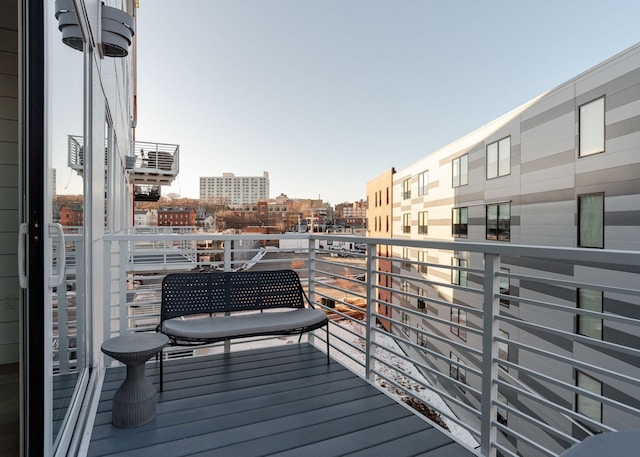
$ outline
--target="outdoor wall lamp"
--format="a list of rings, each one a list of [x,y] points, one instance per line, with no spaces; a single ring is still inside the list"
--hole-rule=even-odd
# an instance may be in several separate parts
[[[76,14],[73,0],[55,0],[55,16],[58,21],[58,27],[62,34],[62,39],[63,43],[77,50],[82,51],[84,42]]]
[[[102,29],[101,33],[102,41],[102,48],[105,56],[112,57],[124,57],[128,55],[128,49],[131,44],[131,41],[134,34],[134,20],[132,16],[125,12],[116,8],[110,7],[102,4]]]
[[[134,34],[134,20],[132,16],[125,12],[116,8],[107,6],[103,2],[101,12],[101,44],[104,55],[108,57],[126,57]],[[75,5],[73,0],[55,0],[55,16],[58,21],[58,27],[62,34],[62,42],[76,50],[83,50],[84,42],[75,9]]]

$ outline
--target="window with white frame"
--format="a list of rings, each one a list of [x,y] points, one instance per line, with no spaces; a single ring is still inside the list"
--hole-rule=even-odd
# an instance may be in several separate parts
[[[416,329],[417,329],[416,336],[416,343],[421,346],[423,347],[427,347],[427,336],[424,332],[424,328],[421,325],[417,324]]]
[[[466,238],[468,235],[468,207],[463,207],[459,208],[452,208],[452,235],[455,237],[462,237]]]
[[[428,211],[423,211],[418,213],[418,234],[428,234]]]
[[[578,334],[601,340],[603,339],[603,319],[585,315],[577,314],[576,330]],[[601,291],[581,288],[577,290],[577,308],[592,311],[599,313],[603,313],[603,292]]]
[[[509,343],[502,341],[498,341],[498,359],[508,361],[509,359]],[[505,340],[509,340],[509,333],[505,331],[500,329],[499,332],[499,337]],[[500,365],[498,366],[508,372],[508,367],[506,366]]]
[[[510,241],[511,217],[510,211],[511,203],[502,203],[500,204],[496,204],[486,205],[486,239],[491,240]]]
[[[468,183],[468,156],[466,154],[462,156],[457,158],[452,161],[452,187],[457,187],[469,184]]]
[[[417,308],[422,311],[426,313],[427,311],[427,291],[419,287],[417,289],[417,295],[419,295],[419,298],[417,298]]]
[[[499,423],[505,426],[509,425],[508,424],[508,410],[503,406],[497,406],[496,411],[497,409],[497,419]],[[497,396],[498,404],[508,406],[508,401],[505,395],[498,391]]]
[[[419,272],[423,274],[427,274],[428,272],[428,251],[422,250],[418,252],[419,259],[420,264],[418,267]]]
[[[402,193],[403,199],[410,199],[411,197],[411,187],[410,178],[408,178],[402,181]]]
[[[487,179],[491,179],[511,174],[511,165],[510,161],[511,155],[511,148],[510,137],[507,137],[487,145],[486,150],[486,175]]]
[[[409,325],[409,315],[403,311],[401,313],[401,320],[404,325],[402,327],[402,332],[407,336],[409,336],[410,332],[408,325]]]
[[[604,193],[595,193],[578,196],[578,247],[599,248],[604,248]]]
[[[402,216],[402,233],[407,234],[411,233],[410,217],[410,213],[404,213]]]
[[[579,156],[583,157],[599,153],[604,152],[605,148],[605,97],[601,97],[579,107]]]
[[[462,258],[452,257],[451,262],[452,266],[461,268],[462,269],[452,268],[451,271],[451,283],[459,286],[467,287],[468,281],[468,272],[464,269],[468,267],[468,260]]]
[[[406,280],[402,279],[401,284],[402,291],[408,293],[410,290],[410,282]]]
[[[428,186],[429,184],[428,171],[424,171],[418,175],[418,194],[419,196],[423,196],[428,194]]]
[[[467,332],[466,328],[467,322],[467,314],[466,310],[451,307],[451,320],[452,324],[458,324],[450,326],[451,333],[457,336],[464,341],[468,340],[467,339]]]
[[[500,290],[500,294],[509,295],[511,291],[510,286],[510,277],[506,276],[499,276]],[[500,304],[508,307],[510,303],[508,299],[504,298],[500,298]],[[506,268],[501,267],[499,272],[509,274],[511,270]]]
[[[602,422],[602,403],[598,400],[577,392],[576,394],[575,407],[575,411],[597,422]],[[576,386],[593,394],[602,396],[602,382],[580,371],[576,371]]]
[[[461,382],[466,384],[466,368],[463,366],[454,363],[450,363],[450,377]],[[453,362],[462,363],[460,359],[457,355],[450,351],[450,360]]]
[[[410,256],[410,248],[406,247],[402,247],[402,259],[403,259],[402,263],[402,267],[407,269],[411,267],[411,263],[409,262]]]

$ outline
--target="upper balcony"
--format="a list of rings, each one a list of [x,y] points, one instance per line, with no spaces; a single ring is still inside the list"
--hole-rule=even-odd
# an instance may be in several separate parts
[[[142,188],[155,190],[159,194],[159,186],[171,184],[179,173],[179,145],[162,143],[134,141],[132,147],[133,156],[127,156],[126,168],[129,172],[129,182]],[[68,135],[68,166],[82,175],[84,163],[84,140],[82,136]]]
[[[133,145],[133,156],[130,164],[130,182],[133,184],[162,186],[160,185],[170,185],[179,173],[179,145],[159,143],[135,141]]]
[[[585,438],[607,432],[640,428],[640,277],[638,252],[518,246],[501,243],[472,243],[379,239],[320,234],[244,235],[158,233],[134,229],[132,233],[105,236],[105,283],[113,285],[102,310],[106,337],[133,332],[153,332],[158,321],[163,276],[180,270],[296,269],[311,301],[330,315],[330,366],[323,365],[324,330],[310,336],[311,347],[296,345],[298,339],[254,338],[198,349],[179,347],[169,349],[164,393],[160,394],[158,420],[134,430],[115,430],[110,424],[109,399],[123,377],[123,367],[108,367],[88,455],[180,450],[193,453],[214,452],[218,455],[259,455],[265,448],[288,455],[400,455],[404,452],[424,455],[557,456]],[[348,370],[359,374],[366,383],[421,412],[429,410],[443,427],[397,416],[399,409],[360,409],[359,405],[383,401],[345,374]],[[331,256],[330,242],[366,243],[366,252],[354,250],[341,257]],[[151,361],[146,372],[157,383],[156,364]],[[59,333],[60,348],[71,347],[63,340],[75,337]],[[56,352],[61,366],[67,354]]]

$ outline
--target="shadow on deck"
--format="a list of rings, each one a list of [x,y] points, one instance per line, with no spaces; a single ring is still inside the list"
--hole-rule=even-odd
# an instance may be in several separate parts
[[[92,456],[268,456],[407,456],[419,455],[433,457],[455,456],[462,457],[475,455],[408,408],[389,397],[335,361],[326,366],[326,354],[305,343],[233,353],[167,361],[165,365],[165,391],[158,396],[157,417],[150,423],[134,429],[117,429],[111,425],[111,399],[124,377],[124,367],[109,368],[106,373],[88,454]],[[147,376],[156,387],[159,379],[157,362],[147,364]]]

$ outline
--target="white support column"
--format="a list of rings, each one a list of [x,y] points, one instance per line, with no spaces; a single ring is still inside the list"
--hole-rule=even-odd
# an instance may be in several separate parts
[[[118,270],[119,276],[119,286],[119,330],[118,335],[125,335],[127,332],[128,311],[127,296],[127,280],[128,268],[126,267],[128,264],[128,245],[127,241],[121,241],[119,244],[119,266]],[[113,306],[109,301],[105,307],[109,309],[109,314],[111,314]],[[104,335],[105,339],[111,338],[111,333]],[[135,246],[135,242],[131,243]]]
[[[497,418],[497,407],[495,403],[497,399],[497,391],[498,365],[495,361],[498,357],[498,345],[495,338],[498,333],[498,322],[496,318],[500,311],[500,301],[496,295],[500,290],[500,280],[497,274],[500,269],[500,255],[486,253],[484,257],[484,296],[482,350],[483,354],[482,369],[481,428],[481,452],[483,456],[496,457],[496,448],[491,445],[497,441],[497,428],[493,425]]]

